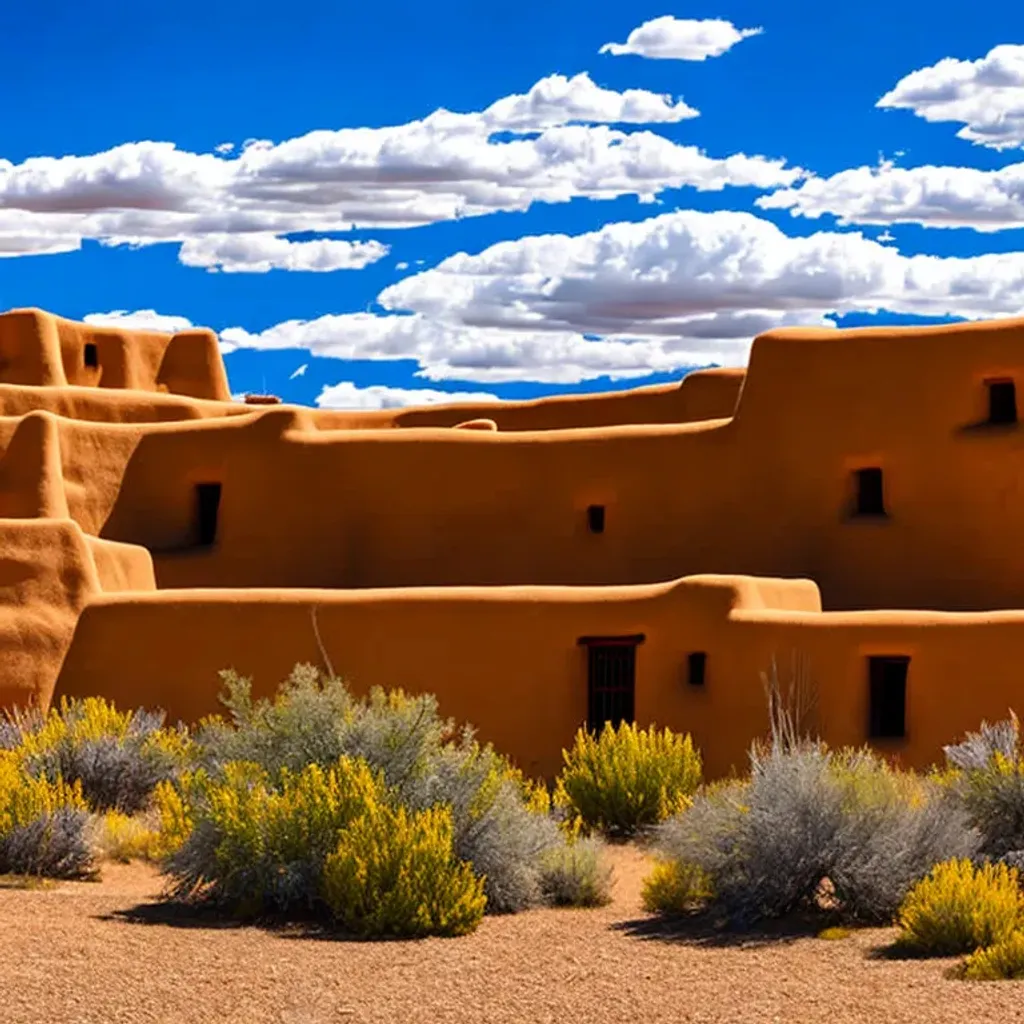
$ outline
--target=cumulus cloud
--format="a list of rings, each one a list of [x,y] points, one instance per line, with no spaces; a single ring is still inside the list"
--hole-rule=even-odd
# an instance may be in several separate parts
[[[828,177],[811,177],[796,187],[778,190],[757,199],[754,204],[763,209],[788,209],[794,215],[817,218],[827,213],[836,216],[840,224],[885,225],[900,223],[914,223],[934,227],[969,227],[982,233],[1024,227],[1024,163],[1011,164],[995,171],[949,166],[896,167],[889,161],[874,167],[866,166],[844,170]]]
[[[956,137],[997,150],[1024,147],[1024,44],[996,45],[985,57],[975,60],[945,58],[931,66],[915,70],[903,78],[877,102],[878,108],[905,109],[930,122],[951,122],[963,124]]]
[[[30,158],[17,164],[0,159],[0,252],[25,254],[72,250],[89,238],[110,245],[144,246],[162,242],[182,242],[181,258],[193,265],[252,271],[277,266],[304,271],[349,266],[369,253],[340,242],[293,243],[279,236],[300,232],[339,233],[358,227],[408,227],[504,211],[522,211],[537,203],[565,203],[575,198],[608,199],[630,195],[649,201],[668,188],[690,187],[708,192],[739,185],[765,189],[793,186],[804,173],[776,159],[742,154],[714,157],[646,130],[623,130],[612,125],[678,122],[698,113],[682,101],[635,88],[621,92],[601,88],[585,74],[547,77],[525,93],[508,96],[473,114],[439,110],[419,120],[391,127],[318,130],[277,143],[249,138],[238,152],[192,153],[167,142],[138,141],[90,155]],[[232,248],[225,236],[254,236]]]
[[[495,245],[475,255],[458,254],[386,288],[378,298],[390,315],[362,313],[286,322],[256,334],[234,327],[220,333],[226,347],[297,349],[345,359],[417,360],[420,376],[435,380],[572,382],[604,376],[621,379],[712,363],[742,365],[754,335],[777,326],[808,324],[833,326],[830,315],[858,311],[975,318],[1017,315],[1024,304],[1024,253],[989,254],[960,259],[902,255],[896,248],[851,232],[821,232],[805,238],[789,238],[772,223],[748,213],[680,211],[636,223],[616,223],[586,234],[534,236]]]
[[[483,112],[482,120],[492,130],[531,131],[575,122],[612,124],[617,123],[647,124],[661,122],[675,122],[699,116],[699,112],[681,100],[673,102],[672,98],[640,89],[628,89],[622,92],[602,88],[595,84],[585,72],[570,78],[556,74],[539,81],[525,95],[513,95],[497,101]]]
[[[625,43],[608,43],[602,46],[599,52],[614,55],[636,55],[653,59],[668,59],[694,61],[703,61],[708,58],[720,56],[744,39],[761,34],[763,28],[739,29],[730,21],[719,19],[678,19],[672,16],[662,16],[648,21],[631,31]]]
[[[262,273],[275,269],[315,272],[328,272],[343,269],[360,269],[385,257],[390,248],[376,241],[358,242],[333,240],[292,241],[267,233],[205,235],[188,239],[182,245],[179,257],[183,265],[204,268],[212,271]]]
[[[155,331],[165,333],[175,333],[191,329],[194,325],[189,319],[179,316],[161,314],[152,309],[130,312],[123,310],[116,310],[104,313],[87,314],[83,319],[85,323],[97,326],[126,329]]]
[[[492,402],[500,401],[496,395],[484,392],[449,392],[431,389],[405,389],[382,385],[358,386],[353,382],[344,381],[335,385],[324,387],[316,401],[317,405],[324,408],[361,410],[388,409],[422,405]]]

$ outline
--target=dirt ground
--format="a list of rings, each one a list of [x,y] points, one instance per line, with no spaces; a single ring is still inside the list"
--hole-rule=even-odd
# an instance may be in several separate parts
[[[1024,1022],[1024,988],[1015,983],[963,983],[943,976],[953,961],[892,960],[876,953],[893,937],[888,929],[860,931],[845,939],[779,938],[743,942],[688,933],[668,933],[640,910],[639,891],[646,865],[639,851],[626,847],[612,850],[616,873],[614,904],[598,911],[546,910],[486,920],[476,934],[461,939],[371,943],[296,936],[294,932],[227,926],[170,913],[155,903],[162,880],[150,867],[109,865],[100,883],[66,883],[34,890],[0,888],[0,1023],[7,1024],[110,1024],[156,1022],[171,1024],[352,1024],[556,1022],[647,1022],[887,1024],[935,1022]]]

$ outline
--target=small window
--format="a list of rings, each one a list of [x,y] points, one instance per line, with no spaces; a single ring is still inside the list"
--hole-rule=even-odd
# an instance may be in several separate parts
[[[705,682],[707,656],[706,652],[691,652],[688,656],[688,683],[692,686],[703,686]]]
[[[905,656],[890,656],[886,657],[868,657],[869,690],[869,738],[874,739],[885,739],[904,738],[906,734],[906,696],[907,680],[910,658]]]
[[[195,491],[196,497],[196,505],[197,541],[200,546],[212,546],[216,541],[218,529],[219,507],[221,496],[221,483],[202,483],[196,485]]]
[[[607,722],[616,728],[622,723],[634,721],[636,654],[636,644],[620,642],[588,644],[588,729],[592,732],[599,733]]]
[[[84,346],[84,365],[88,368],[95,368],[99,367],[98,350],[96,343],[86,343]]]
[[[588,528],[591,533],[599,534],[604,532],[605,526],[605,506],[601,505],[590,505],[587,510],[587,516]]]
[[[1014,381],[988,381],[989,403],[989,412],[988,423],[993,424],[1014,424],[1018,421],[1015,388]]]
[[[856,491],[855,514],[859,516],[883,516],[887,515],[884,501],[883,480],[883,474],[881,468],[867,468],[856,471]]]

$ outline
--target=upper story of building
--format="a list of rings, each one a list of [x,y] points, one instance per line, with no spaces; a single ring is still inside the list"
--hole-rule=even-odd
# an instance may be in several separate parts
[[[1024,609],[1024,433],[1017,421],[1017,391],[1024,376],[1024,321],[838,331],[787,329],[756,338],[747,374],[696,373],[672,388],[640,389],[613,399],[529,402],[504,425],[505,406],[408,410],[379,417],[286,407],[255,408],[189,397],[187,419],[141,415],[104,423],[96,416],[75,419],[41,403],[33,413],[0,417],[0,511],[4,515],[71,515],[91,534],[150,548],[160,586],[390,587],[423,585],[616,584],[651,582],[705,572],[808,577],[819,583],[825,608]],[[449,429],[485,415],[500,429]],[[96,390],[39,386],[38,394],[90,394]],[[148,410],[179,399],[153,394]]]

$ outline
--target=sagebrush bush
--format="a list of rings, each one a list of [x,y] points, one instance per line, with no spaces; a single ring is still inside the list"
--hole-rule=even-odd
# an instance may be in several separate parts
[[[802,743],[752,750],[750,779],[710,787],[696,796],[691,807],[662,825],[657,834],[657,847],[665,858],[701,869],[708,877],[716,906],[739,924],[819,906],[824,879],[830,879],[839,908],[849,917],[879,921],[889,920],[911,885],[940,861],[975,853],[979,839],[962,814],[946,804],[940,786],[893,771],[869,751],[830,752],[822,744]]]
[[[898,945],[921,953],[940,956],[967,953],[1005,941],[1020,927],[1024,908],[1017,870],[1002,864],[986,864],[978,866],[965,858],[940,863],[910,891],[898,911],[897,923],[900,928]]]
[[[323,895],[335,920],[347,931],[366,936],[420,937],[429,935],[452,936],[465,934],[475,929],[484,914],[486,903],[482,880],[475,875],[471,865],[456,858],[453,848],[451,811],[441,806],[410,814],[403,807],[393,808],[384,803],[375,803],[340,833],[336,849],[327,856],[323,868]]]
[[[63,878],[81,877],[92,873],[93,860],[87,834],[89,816],[79,783],[69,784],[59,778],[54,782],[29,776],[15,755],[3,751],[0,755],[0,874],[10,873]]]
[[[1006,938],[988,947],[978,949],[968,956],[962,970],[962,977],[969,980],[985,981],[996,980],[1024,980],[1024,932],[1017,930]]]
[[[991,725],[984,721],[977,733],[969,733],[960,743],[943,748],[950,768],[946,781],[949,789],[963,807],[982,837],[982,852],[991,858],[1000,858],[1011,852],[1024,849],[1024,756],[1020,748],[1018,722],[1014,715],[1008,720]]]
[[[648,912],[670,915],[678,915],[704,909],[714,895],[710,878],[702,869],[693,865],[671,860],[659,860],[643,882],[642,901],[644,907]]]
[[[678,735],[666,729],[659,732],[654,726],[642,731],[635,724],[623,722],[617,728],[608,722],[597,737],[585,729],[578,730],[571,749],[563,752],[564,766],[558,782],[572,810],[587,828],[599,830],[613,837],[631,836],[660,822],[683,809],[701,781],[701,759],[689,735]]]
[[[253,699],[250,680],[223,672],[226,718],[207,719],[195,735],[199,756],[208,771],[215,775],[226,762],[241,761],[257,763],[272,777],[283,768],[298,772],[311,763],[327,768],[341,757],[363,758],[393,792],[395,801],[413,812],[444,805],[451,808],[456,858],[470,862],[477,875],[484,877],[488,912],[515,912],[543,901],[540,860],[546,852],[564,843],[566,839],[549,813],[550,798],[545,787],[529,782],[502,756],[476,742],[470,730],[457,730],[452,722],[441,718],[433,696],[410,697],[398,691],[373,690],[367,698],[355,699],[340,679],[322,677],[316,667],[298,665],[272,699]],[[164,812],[174,818],[166,792],[161,801]]]
[[[605,862],[603,845],[598,839],[583,837],[569,843],[554,846],[544,853],[541,860],[541,889],[546,902],[553,906],[580,907],[595,907],[607,905],[611,900],[612,868]]]
[[[117,810],[130,815],[146,808],[158,783],[173,777],[187,762],[191,748],[186,731],[163,729],[163,712],[121,711],[101,698],[63,699],[58,708],[52,708],[46,716],[23,713],[8,717],[1,742],[19,756],[30,774],[55,782],[58,778],[80,782],[85,800],[93,811]]]

